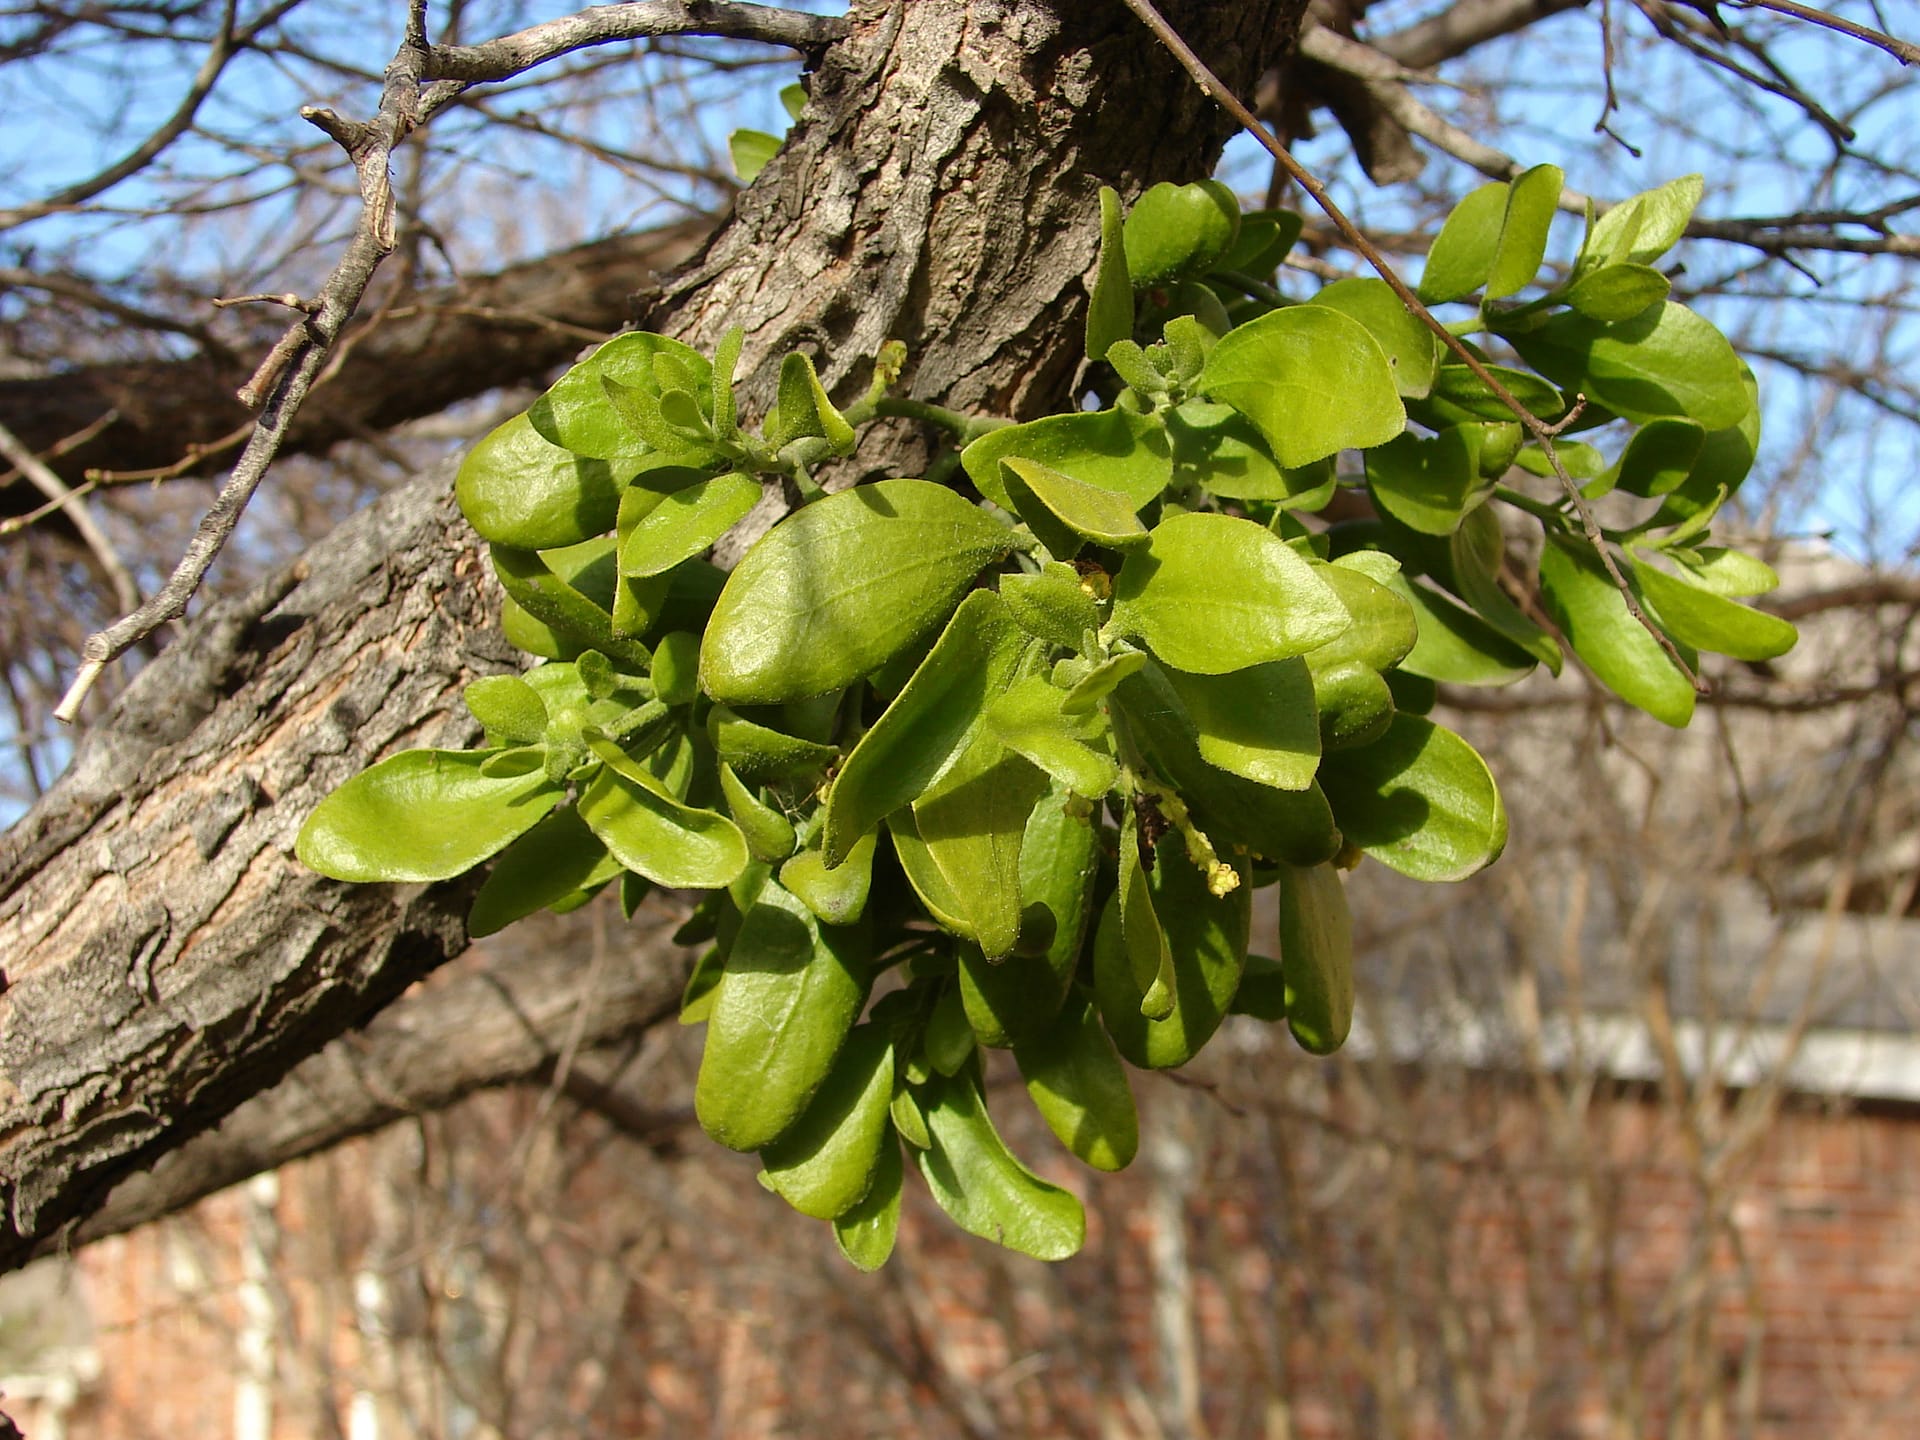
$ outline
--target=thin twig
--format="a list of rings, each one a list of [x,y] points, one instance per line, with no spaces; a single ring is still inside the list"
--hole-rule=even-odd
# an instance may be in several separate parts
[[[140,605],[139,589],[131,574],[80,494],[70,487],[4,424],[0,424],[0,453],[49,499],[53,507],[64,510],[75,529],[94,556],[113,589],[116,603],[124,611]]]
[[[1762,9],[1808,22],[1868,43],[1893,56],[1904,66],[1920,62],[1920,46],[1823,10],[1799,3],[1795,0],[1728,0],[1743,9]]]
[[[1200,89],[1228,111],[1315,201],[1358,253],[1374,268],[1409,312],[1421,320],[1467,367],[1514,416],[1540,446],[1579,517],[1583,531],[1621,595],[1629,615],[1651,635],[1698,693],[1707,693],[1706,684],[1681,655],[1673,641],[1648,618],[1610,552],[1593,511],[1554,447],[1555,427],[1534,414],[1497,379],[1470,349],[1426,308],[1364,233],[1347,217],[1322,184],[1274,136],[1200,58],[1148,0],[1122,0],[1188,71]]]

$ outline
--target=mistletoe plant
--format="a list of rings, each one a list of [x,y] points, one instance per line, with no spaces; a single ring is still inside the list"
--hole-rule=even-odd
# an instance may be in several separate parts
[[[1106,406],[1009,426],[888,397],[905,354],[887,346],[864,397],[838,409],[804,353],[785,356],[774,409],[752,431],[735,408],[736,330],[709,357],[654,333],[616,337],[475,447],[457,491],[506,591],[506,634],[543,663],[467,687],[481,749],[399,753],[350,780],[317,808],[298,840],[306,864],[345,881],[439,881],[493,859],[469,923],[482,936],[540,909],[570,910],[617,880],[629,915],[652,886],[705,893],[675,938],[701,947],[681,1017],[708,1026],[695,1099],[701,1125],[724,1146],[760,1153],[765,1186],[832,1229],[853,1264],[878,1267],[892,1248],[907,1158],[961,1228],[1044,1259],[1070,1256],[1083,1242],[1082,1206],[1009,1153],[988,1114],[981,1049],[1008,1048],[1038,1111],[1068,1151],[1099,1170],[1127,1166],[1139,1139],[1127,1069],[1184,1065],[1235,1011],[1279,1022],[1316,1054],[1344,1042],[1354,1003],[1345,872],[1366,856],[1422,881],[1459,880],[1498,857],[1508,832],[1494,778],[1467,742],[1426,716],[1439,683],[1501,686],[1572,651],[1618,695],[1672,725],[1690,718],[1697,650],[1761,661],[1790,647],[1793,628],[1739,603],[1775,583],[1762,561],[1705,543],[1710,522],[1751,466],[1760,418],[1752,378],[1718,331],[1669,295],[1657,261],[1681,233],[1702,186],[1684,179],[1591,219],[1577,261],[1550,290],[1522,299],[1541,269],[1562,176],[1547,166],[1468,195],[1436,239],[1420,290],[1426,303],[1473,305],[1449,330],[1542,422],[1532,430],[1378,279],[1341,279],[1299,304],[1275,289],[1299,217],[1240,209],[1218,183],[1154,187],[1126,215],[1108,190],[1087,332],[1090,384]],[[853,451],[861,425],[888,413],[936,421],[954,434],[953,485],[902,477],[825,494],[814,469]],[[801,502],[726,574],[704,557],[772,485]],[[1365,489],[1374,518],[1327,525],[1318,516],[1340,489]],[[1600,532],[1585,500],[1628,495],[1634,523]],[[1278,932],[1251,934],[1251,891],[1277,886]]]

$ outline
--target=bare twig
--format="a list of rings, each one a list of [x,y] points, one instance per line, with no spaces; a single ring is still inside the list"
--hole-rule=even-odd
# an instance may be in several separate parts
[[[80,494],[67,485],[44,461],[18,439],[11,430],[0,424],[0,453],[49,499],[50,507],[64,510],[76,531],[93,555],[113,589],[116,603],[123,611],[132,609],[140,604],[139,590],[131,574]]]
[[[1743,9],[1761,9],[1802,20],[1865,42],[1883,50],[1895,58],[1904,66],[1920,62],[1920,46],[1823,10],[1791,0],[1728,0]]]
[[[1706,684],[1682,656],[1672,640],[1648,618],[1613,557],[1591,507],[1554,447],[1555,426],[1534,414],[1501,383],[1471,350],[1426,308],[1382,254],[1331,197],[1325,186],[1308,171],[1198,56],[1149,0],[1122,0],[1188,71],[1200,89],[1224,108],[1316,202],[1356,251],[1375,269],[1405,307],[1425,325],[1515,417],[1542,449],[1578,516],[1585,536],[1621,595],[1629,615],[1651,635],[1697,692],[1706,693]]]

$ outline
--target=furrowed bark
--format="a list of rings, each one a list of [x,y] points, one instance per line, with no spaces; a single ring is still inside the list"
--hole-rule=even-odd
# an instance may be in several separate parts
[[[463,745],[474,731],[457,697],[464,680],[514,662],[491,628],[496,600],[481,551],[438,474],[387,497],[255,596],[210,608],[86,739],[72,774],[0,843],[0,1267],[13,1265],[101,1204],[111,1185],[198,1134],[463,947],[472,880],[432,886],[345,886],[306,873],[290,853],[299,824],[323,794],[382,754],[407,744]],[[826,54],[793,139],[688,272],[668,286],[643,322],[703,346],[737,323],[748,330],[741,394],[750,418],[771,399],[782,353],[798,345],[819,351],[829,385],[862,385],[867,359],[888,338],[911,347],[906,392],[950,407],[1024,417],[1070,402],[1102,181],[1130,194],[1159,181],[1208,172],[1227,128],[1120,6],[1061,0],[915,0],[855,7],[853,34]],[[1243,92],[1293,44],[1305,0],[1184,1],[1166,8],[1199,49]],[[892,426],[862,448],[860,469],[915,474],[928,452],[910,427]]]

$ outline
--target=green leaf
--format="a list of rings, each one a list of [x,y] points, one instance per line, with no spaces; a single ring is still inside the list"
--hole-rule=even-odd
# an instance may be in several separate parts
[[[1304,791],[1312,784],[1320,759],[1320,739],[1314,704],[1314,686],[1305,661],[1295,658],[1250,667],[1222,675],[1193,675],[1170,669],[1166,675],[1196,727],[1199,753],[1211,765],[1259,784],[1290,791]]]
[[[1121,650],[1089,671],[1072,685],[1062,706],[1063,713],[1071,715],[1091,713],[1122,681],[1148,664],[1150,659],[1143,651]]]
[[[926,481],[897,478],[828,496],[786,518],[759,541],[734,569],[712,613],[702,648],[701,679],[708,696],[727,704],[770,703],[801,699],[843,688],[907,648],[944,622],[980,570],[1011,552],[1010,532],[954,492]]]
[[[1407,434],[1365,453],[1368,490],[1380,510],[1411,529],[1427,535],[1446,536],[1454,532],[1466,514],[1486,498],[1478,467],[1478,436],[1470,426],[1454,426],[1428,439]]]
[[[742,128],[733,131],[729,136],[728,144],[730,157],[734,169],[742,184],[751,184],[779,150],[784,138],[756,129]]]
[[[1094,1169],[1118,1171],[1130,1164],[1138,1149],[1138,1117],[1125,1069],[1097,1014],[1082,995],[1075,994],[1046,1029],[1014,1045],[1015,1058],[1036,1108],[1060,1142],[1073,1154]]]
[[[1224,772],[1201,758],[1196,729],[1165,671],[1149,663],[1117,687],[1112,707],[1133,743],[1156,772],[1170,782],[1217,847],[1242,846],[1256,854],[1311,865],[1333,857],[1341,843],[1324,795],[1316,784],[1301,792],[1282,791]]]
[[[836,1241],[842,1254],[859,1270],[870,1274],[884,1264],[892,1252],[897,1232],[903,1186],[903,1168],[898,1141],[889,1133],[882,1144],[865,1197],[833,1222]]]
[[[1070,791],[1056,783],[1031,810],[1019,851],[1023,932],[1036,918],[1053,929],[1043,955],[1017,953],[997,962],[989,962],[977,947],[967,946],[959,951],[959,986],[966,1015],[982,1044],[1000,1046],[1015,1042],[1045,1026],[1061,1008],[1079,962],[1099,867],[1100,837],[1091,819],[1071,814],[1065,806]]]
[[[1648,524],[1648,528],[1659,529],[1690,521],[1704,514],[1710,519],[1713,512],[1739,488],[1751,470],[1760,438],[1761,424],[1757,383],[1742,361],[1742,378],[1748,406],[1738,423],[1707,433],[1685,482],[1666,495],[1659,511]]]
[[[570,453],[540,435],[527,414],[520,414],[494,429],[468,452],[457,473],[454,492],[464,517],[484,539],[522,549],[537,550],[572,545],[608,530],[614,524],[622,485],[632,467]]]
[[[1387,442],[1402,431],[1406,417],[1386,355],[1361,324],[1335,309],[1308,305],[1271,312],[1229,332],[1214,348],[1198,386],[1207,397],[1230,404],[1255,423],[1281,465],[1297,468],[1346,448],[1365,448]]]
[[[578,646],[593,648],[636,668],[645,669],[652,659],[647,648],[630,637],[616,633],[610,611],[586,591],[600,588],[597,582],[604,578],[609,601],[616,573],[612,536],[566,550],[542,552],[523,551],[497,545],[489,551],[493,568],[508,596],[529,615]]]
[[[825,854],[835,864],[885,816],[914,801],[970,747],[990,704],[1012,685],[1026,666],[1035,643],[1014,624],[1003,601],[991,591],[975,591],[963,601],[937,643],[890,706],[859,741],[834,780],[825,811]]]
[[[1114,491],[1090,485],[1039,462],[1012,455],[1001,462],[1003,485],[1019,514],[1057,559],[1071,558],[1086,540],[1111,548],[1125,548],[1146,541],[1147,532],[1129,498]]]
[[[1495,578],[1505,557],[1505,540],[1499,522],[1489,508],[1483,508],[1470,514],[1451,538],[1449,550],[1453,577],[1461,596],[1493,630],[1559,675],[1564,660],[1558,643],[1545,629],[1526,616],[1500,586]]]
[[[1164,427],[1153,417],[1112,409],[1051,416],[1025,424],[996,429],[968,444],[961,456],[962,466],[984,497],[1008,510],[1015,508],[1000,469],[1002,461],[1016,456],[1038,462],[1085,485],[1123,495],[1136,510],[1159,496],[1172,477],[1172,456]]]
[[[1312,670],[1313,697],[1318,719],[1318,734],[1322,749],[1328,753],[1371,743],[1384,735],[1396,710],[1392,692],[1381,673],[1358,661],[1348,661]]]
[[[1352,922],[1340,871],[1330,864],[1305,869],[1282,865],[1279,880],[1279,959],[1284,985],[1285,1018],[1296,1041],[1312,1054],[1327,1055],[1339,1050],[1350,1032],[1354,1002]]]
[[[780,870],[780,882],[807,905],[825,924],[850,925],[860,920],[869,898],[873,859],[879,834],[873,830],[854,843],[843,862],[830,870],[820,849],[805,849],[788,860]]]
[[[1093,361],[1102,361],[1113,344],[1131,337],[1134,324],[1133,287],[1127,264],[1121,203],[1118,194],[1111,187],[1100,187],[1101,227],[1096,274],[1090,290],[1090,301],[1086,325],[1086,357]]]
[[[499,932],[521,918],[564,902],[572,895],[593,890],[618,875],[622,868],[571,807],[562,806],[553,810],[502,852],[475,898],[468,917],[468,934],[476,939]]]
[[[719,758],[747,780],[754,781],[809,775],[825,768],[839,755],[834,747],[805,740],[744,718],[726,706],[714,706],[708,717],[708,735]]]
[[[1427,325],[1407,308],[1386,281],[1372,277],[1350,277],[1324,286],[1309,303],[1339,310],[1366,327],[1386,356],[1399,394],[1408,397],[1424,397],[1432,386],[1440,356],[1439,341]]]
[[[546,705],[536,690],[518,675],[485,676],[468,684],[463,693],[463,699],[471,713],[498,742],[533,745],[544,737],[548,720]]]
[[[623,573],[630,576],[655,576],[704,551],[743,518],[761,498],[761,485],[750,475],[730,471],[668,494],[620,538],[620,564]]]
[[[1041,675],[1030,675],[1018,681],[988,707],[985,721],[997,740],[1079,795],[1093,798],[1104,796],[1118,780],[1118,769],[1112,756],[1105,723],[1097,717],[1063,711],[1069,694]]]
[[[792,854],[797,842],[794,827],[787,817],[767,804],[740,781],[732,769],[722,762],[719,767],[719,782],[727,811],[742,834],[752,858],[765,863],[778,863]]]
[[[891,1033],[886,1026],[868,1024],[854,1027],[826,1079],[796,1124],[761,1152],[766,1184],[799,1212],[820,1219],[834,1219],[847,1213],[868,1193],[890,1134],[889,1114],[895,1071]]]
[[[1686,481],[1702,449],[1706,433],[1697,422],[1677,417],[1650,421],[1635,433],[1617,461],[1586,490],[1589,499],[1617,488],[1641,497],[1662,496],[1678,488]]]
[[[1336,637],[1349,623],[1347,614],[1332,591],[1288,543],[1253,522],[1216,514],[1188,513],[1169,516],[1154,529],[1147,545],[1129,553],[1115,581],[1111,627],[1118,633],[1139,638],[1170,666],[1196,674],[1218,674],[1304,653]]]
[[[1397,576],[1391,587],[1414,610],[1419,638],[1400,664],[1399,671],[1444,683],[1478,686],[1501,686],[1513,683],[1531,672],[1536,662],[1532,656],[1471,611],[1426,585],[1415,585]]]
[[[1373,670],[1384,671],[1402,660],[1417,642],[1418,630],[1412,607],[1391,587],[1399,573],[1399,563],[1380,551],[1362,551],[1343,556],[1331,564],[1314,564],[1314,571],[1329,585],[1349,617],[1349,626],[1332,640],[1308,652],[1304,661],[1315,672],[1356,661]]]
[[[1675,639],[1687,645],[1751,662],[1770,660],[1789,652],[1797,641],[1797,629],[1788,621],[1738,604],[1682,577],[1672,577],[1637,555],[1631,560],[1633,577],[1658,621]]]
[[[724,971],[724,962],[718,945],[707,949],[696,962],[690,973],[681,998],[678,1023],[683,1026],[703,1024],[709,1019],[719,983]]]
[[[496,751],[449,751],[420,749],[394,755],[357,774],[324,798],[303,824],[296,842],[296,855],[308,868],[335,879],[360,882],[426,882],[450,879],[493,856],[538,823],[565,791],[547,780],[541,770],[496,779],[481,769]]]
[[[1515,419],[1513,410],[1465,364],[1444,364],[1439,367],[1428,401],[1436,428],[1469,420],[1508,421]],[[1482,367],[1533,415],[1546,421],[1559,417],[1566,409],[1566,400],[1555,388],[1533,374],[1509,367],[1487,364]]]
[[[1164,416],[1172,446],[1174,483],[1181,485],[1199,485],[1220,498],[1276,501],[1281,508],[1318,509],[1331,495],[1334,483],[1331,465],[1324,461],[1291,471],[1280,466],[1251,422],[1230,406],[1189,400]]]
[[[982,734],[912,807],[916,829],[937,869],[945,878],[967,932],[990,959],[1010,953],[1018,939],[1022,912],[1019,857],[1023,833],[1034,804],[1047,785],[1043,774],[1026,759],[1010,751],[989,735]]]
[[[826,395],[809,355],[794,351],[783,358],[776,407],[764,426],[767,443],[776,450],[801,437],[825,438],[835,456],[851,454],[857,440],[853,429]]]
[[[743,327],[737,325],[729,328],[718,343],[711,371],[710,398],[713,431],[716,438],[723,442],[735,442],[740,434],[733,388],[733,379],[744,344],[745,333]]]
[[[801,118],[809,98],[806,86],[801,82],[794,82],[780,88],[779,97],[791,121],[798,122]]]
[[[1037,574],[1011,574],[1000,577],[999,593],[1013,619],[1029,634],[1060,647],[1079,649],[1088,631],[1097,631],[1101,622],[1096,603],[1071,567],[1056,562],[1048,564]]]
[[[1690,583],[1719,595],[1738,598],[1768,593],[1779,587],[1779,577],[1772,567],[1756,557],[1723,547],[1703,547],[1695,551],[1678,546],[1663,549],[1665,557],[1679,566]]]
[[[1163,1021],[1176,1005],[1174,959],[1166,930],[1154,907],[1150,873],[1156,857],[1151,842],[1142,833],[1138,807],[1126,811],[1119,842],[1117,896],[1121,936],[1131,982],[1140,995],[1139,1012],[1148,1021]]]
[[[1346,840],[1401,874],[1427,881],[1459,880],[1497,859],[1507,841],[1507,818],[1495,782],[1483,759],[1462,738],[1420,716],[1396,714],[1386,736],[1373,744],[1329,756],[1320,778]]]
[[[1688,415],[1710,431],[1736,425],[1750,408],[1744,368],[1725,338],[1707,321],[1677,302],[1667,301],[1626,321],[1604,324],[1572,312],[1556,314],[1537,329],[1507,337],[1528,363],[1566,389],[1578,389],[1613,412],[1640,423],[1668,415]]]
[[[1629,320],[1668,297],[1672,288],[1669,278],[1658,270],[1642,264],[1608,264],[1583,274],[1566,288],[1563,299],[1575,310],[1592,320],[1610,322]]]
[[[1267,956],[1249,953],[1238,990],[1229,1013],[1247,1016],[1270,1023],[1284,1021],[1286,1017],[1285,986],[1279,961]]]
[[[767,882],[748,909],[733,942],[711,1013],[695,1091],[695,1111],[705,1131],[722,1144],[741,1151],[761,1150],[785,1133],[801,1115],[826,1079],[866,999],[870,979],[867,929],[822,927],[805,905],[775,882]]]
[[[887,828],[902,870],[915,894],[936,924],[949,933],[968,940],[973,939],[971,921],[963,915],[961,903],[948,880],[921,839],[910,807],[905,807],[887,816]]]
[[[732,822],[717,812],[689,807],[673,796],[667,786],[645,769],[629,763],[617,768],[605,763],[583,789],[578,800],[579,815],[624,866],[668,888],[724,888],[741,874],[750,858],[745,838]]]
[[[1678,178],[1656,189],[1640,193],[1610,208],[1596,223],[1582,249],[1576,269],[1578,275],[1606,265],[1649,265],[1660,258],[1680,239],[1705,190],[1703,176],[1696,174]]]
[[[1188,859],[1179,840],[1171,833],[1161,841],[1149,883],[1155,910],[1166,930],[1174,974],[1174,1005],[1164,1019],[1150,1020],[1140,1012],[1144,994],[1133,973],[1122,935],[1118,896],[1109,902],[1096,935],[1094,957],[1096,992],[1101,1016],[1120,1053],[1137,1067],[1159,1069],[1182,1066],[1206,1044],[1225,1017],[1239,983],[1247,948],[1250,920],[1249,889],[1244,885],[1220,899],[1210,894],[1205,877]]]
[[[1239,203],[1228,186],[1210,179],[1183,185],[1161,182],[1151,187],[1133,204],[1124,221],[1123,239],[1129,275],[1135,289],[1159,284],[1180,273],[1204,271],[1232,247],[1240,222]]]
[[[926,1063],[939,1075],[952,1076],[971,1060],[977,1049],[976,1038],[966,1016],[957,986],[948,985],[941,992],[928,1018],[922,1041],[922,1053]]]
[[[1652,635],[1632,617],[1621,593],[1590,546],[1581,541],[1550,536],[1541,556],[1540,578],[1543,600],[1557,627],[1594,674],[1616,694],[1670,726],[1683,729],[1692,717],[1696,692]]]
[[[1510,183],[1502,227],[1486,283],[1486,298],[1490,300],[1515,294],[1531,283],[1545,257],[1549,232],[1565,180],[1561,167],[1545,164],[1531,168]]]
[[[1264,210],[1242,213],[1240,228],[1232,246],[1213,266],[1215,272],[1233,272],[1255,278],[1270,277],[1298,239],[1303,226],[1303,217],[1296,212],[1284,210]]]
[[[1042,1260],[1063,1260],[1080,1250],[1085,1238],[1085,1215],[1079,1201],[1070,1193],[1039,1179],[1009,1152],[990,1121],[973,1067],[953,1077],[933,1077],[922,1092],[922,1106],[932,1144],[914,1155],[935,1201],[965,1232]]]
[[[615,337],[560,377],[527,413],[533,428],[548,441],[578,455],[611,460],[639,458],[650,448],[616,410],[603,383],[605,379],[656,398],[660,388],[654,365],[656,357],[669,356],[682,370],[706,385],[712,369],[706,358],[680,342],[648,332],[631,332]]]
[[[1430,248],[1417,292],[1420,299],[1429,305],[1467,297],[1486,284],[1497,253],[1508,206],[1508,184],[1497,182],[1474,189],[1453,209]]]

